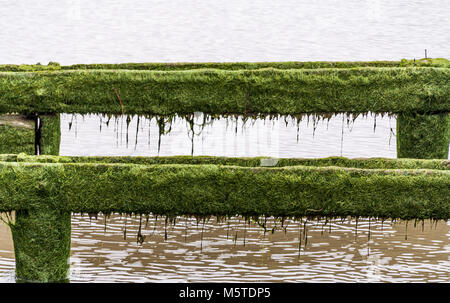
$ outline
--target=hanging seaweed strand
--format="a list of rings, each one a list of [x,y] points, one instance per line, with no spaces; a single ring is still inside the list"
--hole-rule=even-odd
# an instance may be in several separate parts
[[[137,236],[137,243],[142,245],[145,240],[145,236],[143,235],[141,231],[142,223],[142,214],[140,215],[139,226]]]

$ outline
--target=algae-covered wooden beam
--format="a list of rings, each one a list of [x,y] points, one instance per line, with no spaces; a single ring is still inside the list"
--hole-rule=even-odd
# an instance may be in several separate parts
[[[56,62],[49,62],[48,65],[36,64],[31,65],[23,64],[19,65],[13,64],[6,64],[0,65],[0,71],[7,71],[11,72],[20,71],[70,70],[97,69],[116,69],[139,70],[162,70],[167,71],[201,69],[210,68],[226,70],[239,70],[243,69],[248,70],[265,68],[288,69],[304,69],[327,68],[347,68],[372,67],[450,67],[450,60],[443,58],[423,58],[421,59],[403,59],[399,61],[303,61],[269,62],[213,62],[199,63],[195,62],[161,63],[131,63],[109,64],[77,64],[66,66],[62,66]]]
[[[44,115],[40,116],[41,129],[40,142],[39,141],[40,147],[40,155],[59,155],[61,136],[60,118],[59,113],[55,115]]]
[[[68,278],[70,249],[70,212],[104,213],[108,214],[113,212],[143,214],[151,213],[171,216],[182,215],[206,216],[211,215],[225,216],[238,215],[250,216],[327,217],[362,216],[388,218],[417,219],[450,219],[450,162],[445,160],[385,159],[350,159],[339,157],[320,159],[284,159],[205,157],[78,157],[15,155],[0,155],[0,211],[16,210],[16,220],[11,226],[14,242],[16,261],[16,275],[19,280],[41,282],[62,281]]]
[[[128,213],[152,213],[172,216],[179,215],[233,215],[254,216],[258,215],[299,217],[304,216],[319,216],[336,217],[355,216],[408,219],[450,219],[450,170],[412,169],[361,169],[355,168],[292,166],[284,167],[244,167],[240,166],[172,164],[156,165],[89,163],[59,163],[1,162],[0,167],[0,211],[21,210],[40,207],[43,202],[48,207],[65,211],[92,213],[98,212],[109,213],[115,212]]]
[[[59,155],[60,135],[60,119],[59,115],[27,116],[14,114],[12,115],[0,115],[0,154],[23,153],[30,155],[35,154],[37,144],[40,148],[40,154],[53,155]],[[40,128],[36,129],[36,119],[39,119]],[[37,138],[39,142],[35,142]]]
[[[342,157],[312,158],[279,158],[257,157],[233,157],[211,156],[60,156],[44,155],[38,156],[23,154],[0,154],[0,162],[23,162],[46,163],[82,163],[141,164],[145,165],[162,164],[207,164],[227,166],[260,167],[260,166],[273,167],[298,166],[311,166],[322,167],[331,166],[352,168],[375,169],[421,169],[444,170],[450,170],[450,160],[426,159],[416,159],[366,158],[350,158]]]
[[[242,114],[263,113],[286,114],[344,112],[360,113],[365,112],[418,113],[441,113],[450,111],[450,69],[431,67],[361,67],[353,68],[281,69],[268,68],[264,69],[238,70],[204,69],[162,71],[154,70],[112,70],[108,69],[96,70],[64,70],[29,72],[0,72],[0,112],[29,113],[65,113],[158,114],[191,113],[199,111],[216,114]]]

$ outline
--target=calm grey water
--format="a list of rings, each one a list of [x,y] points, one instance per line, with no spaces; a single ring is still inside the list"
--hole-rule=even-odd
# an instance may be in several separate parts
[[[309,61],[332,60],[396,60],[404,58],[422,58],[427,48],[429,57],[448,57],[450,53],[450,3],[446,0],[400,0],[396,1],[382,0],[311,0],[307,1],[281,0],[230,0],[226,1],[208,0],[172,0],[168,1],[156,0],[141,1],[131,0],[68,0],[16,1],[0,0],[0,63],[30,63],[54,61],[64,64],[81,63],[95,63],[207,61],[287,61],[292,60]]]
[[[404,58],[422,58],[427,48],[429,57],[450,57],[450,4],[446,1],[377,0],[355,1],[320,0],[300,1],[289,0],[219,1],[204,0],[188,1],[81,0],[51,1],[0,0],[0,64],[43,63],[54,61],[64,64],[88,63],[164,62],[277,61],[398,60]],[[369,219],[358,222],[336,220],[324,227],[324,222],[308,222],[308,244],[299,251],[299,224],[291,221],[287,230],[265,235],[254,223],[246,227],[241,217],[230,220],[230,230],[227,223],[207,222],[203,228],[192,219],[180,218],[175,227],[169,226],[168,239],[164,241],[165,226],[160,221],[155,225],[152,219],[143,234],[148,237],[142,246],[137,244],[133,235],[138,227],[138,218],[127,218],[128,239],[122,239],[126,219],[115,216],[108,220],[105,232],[103,218],[92,220],[75,215],[72,226],[71,280],[82,282],[226,281],[389,282],[450,282],[450,222],[441,222],[435,225],[425,221],[423,232],[420,223],[414,228],[412,222],[407,230],[404,223],[371,222],[369,239]],[[347,126],[341,115],[316,123],[304,119],[298,124],[290,118],[242,123],[242,119],[220,119],[202,129],[197,124],[193,141],[185,121],[178,119],[173,123],[171,132],[162,137],[158,153],[158,130],[155,120],[141,119],[138,128],[137,117],[133,117],[128,128],[125,118],[113,119],[108,127],[99,116],[61,115],[61,155],[175,155],[180,154],[238,156],[309,157],[343,156],[350,157],[396,157],[395,117],[377,117],[375,129],[374,116],[360,117]],[[0,282],[14,282],[14,252],[9,228],[0,223]]]

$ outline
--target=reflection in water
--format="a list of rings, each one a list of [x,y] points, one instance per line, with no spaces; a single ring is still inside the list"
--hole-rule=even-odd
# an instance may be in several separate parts
[[[114,215],[106,219],[100,214],[97,219],[74,213],[72,220],[71,282],[274,282],[450,282],[450,222],[410,221],[407,227],[404,221],[397,222],[363,219],[345,219],[299,221],[287,220],[283,223],[272,218],[267,218],[266,231],[254,221],[247,222],[243,217],[236,217],[219,223],[215,217],[205,221],[192,218],[179,217],[173,222],[162,217],[143,218],[141,231],[146,240],[142,245],[137,243],[140,217],[124,217]],[[14,282],[13,248],[9,229],[0,224],[0,282]]]
[[[92,156],[97,155],[108,156],[140,156],[201,155],[241,157],[245,156],[298,157],[316,158],[332,156],[357,157],[377,157],[396,158],[396,121],[395,116],[368,114],[355,116],[342,114],[329,115],[269,116],[257,118],[238,116],[222,116],[214,117],[198,112],[193,115],[181,116],[159,117],[126,116],[112,117],[97,115],[79,115],[65,114],[61,115],[61,142],[60,155]]]

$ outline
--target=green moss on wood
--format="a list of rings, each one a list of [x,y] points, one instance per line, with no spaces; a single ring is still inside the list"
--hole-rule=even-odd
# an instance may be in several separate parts
[[[215,215],[228,216],[232,215],[255,216],[259,215],[295,217],[311,215],[332,217],[359,216],[410,219],[448,219],[450,215],[450,172],[445,170],[369,169],[295,166],[279,168],[173,164],[159,165],[72,163],[30,163],[2,162],[0,166],[0,211],[21,210],[40,207],[44,202],[41,198],[42,190],[51,201],[57,201],[53,206],[63,212],[150,213],[168,215]]]
[[[0,153],[21,153],[34,154],[34,130],[23,128],[17,128],[12,126],[4,125],[0,125]]]
[[[34,132],[34,123],[32,120],[28,120],[23,117],[15,115],[9,115],[7,116],[0,116],[0,154],[13,153],[19,153],[34,154],[35,149],[34,144],[35,137]]]
[[[32,282],[60,282],[68,279],[70,263],[69,264],[71,237],[71,212],[61,211],[58,205],[51,205],[58,202],[53,200],[49,197],[41,197],[41,201],[37,208],[16,211],[15,221],[14,224],[10,224],[13,237],[14,245],[16,268],[16,277],[19,281]],[[44,189],[41,193],[45,193]]]
[[[447,159],[449,153],[450,131],[450,115],[446,114],[432,115],[408,114],[400,114],[397,118],[397,157],[402,158],[441,159]]]
[[[324,61],[306,62],[295,61],[287,62],[234,62],[216,63],[212,62],[208,63],[137,63],[111,64],[77,64],[69,66],[63,66],[60,68],[66,70],[85,69],[118,69],[141,70],[188,70],[209,68],[227,70],[250,70],[266,68],[287,69],[306,69],[329,68],[348,68],[371,67],[450,67],[450,61],[442,58],[410,60],[404,59],[400,61],[365,61],[343,62]]]
[[[47,193],[43,184],[47,181],[42,179],[30,185],[36,187],[37,191],[33,201],[27,209],[17,209],[15,217],[15,222],[10,224],[13,239],[16,265],[16,277],[18,281],[33,282],[60,282],[68,279],[71,238],[71,212],[58,208],[59,201]],[[59,115],[55,116],[41,116],[41,154],[59,155],[60,125]],[[35,135],[34,124],[32,129],[27,129],[26,137],[19,129],[14,129],[11,137],[20,140],[27,138],[30,142],[22,146],[29,147],[29,154],[34,153],[34,145]],[[26,204],[33,198],[26,195],[21,195]],[[5,148],[10,152],[14,152],[14,145],[10,145]]]
[[[121,114],[122,108],[114,90],[118,91],[125,114],[155,114],[192,113],[197,111],[216,114],[238,113],[242,114],[261,113],[291,114],[333,112],[388,112],[392,113],[405,112],[450,112],[449,83],[450,72],[449,68],[366,68],[295,69],[283,70],[278,69],[234,70],[203,69],[183,71],[95,70],[16,73],[0,73],[0,112],[34,113],[98,113]]]
[[[79,157],[33,156],[21,155],[0,155],[0,166],[0,211],[16,210],[16,221],[12,228],[15,248],[17,277],[24,280],[44,282],[63,280],[67,277],[70,248],[70,212],[109,214],[113,212],[143,214],[153,213],[172,217],[179,215],[210,216],[231,216],[326,217],[364,216],[371,217],[413,219],[449,219],[450,175],[448,161],[400,159],[348,159],[340,157],[321,159],[279,159],[276,167],[260,167],[262,158],[186,157]],[[324,167],[292,166],[299,165],[324,165]],[[366,168],[345,168],[338,165]],[[403,169],[410,168],[437,168],[433,169]]]
[[[60,143],[61,134],[60,123],[60,118],[59,114],[55,115],[44,115],[40,117],[42,125],[41,144],[41,155],[59,155]]]
[[[351,159],[344,157],[333,157],[312,159],[310,158],[286,158],[274,159],[265,157],[239,157],[197,156],[159,156],[157,157],[129,156],[45,156],[47,155],[35,156],[22,154],[16,155],[4,154],[0,156],[0,162],[25,162],[48,163],[114,163],[152,165],[157,164],[189,164],[194,165],[207,164],[233,166],[254,167],[264,166],[264,160],[271,159],[275,167],[298,166],[312,166],[321,167],[332,166],[352,168],[373,169],[419,169],[450,170],[450,161],[446,160],[400,159],[378,158],[355,158]]]

